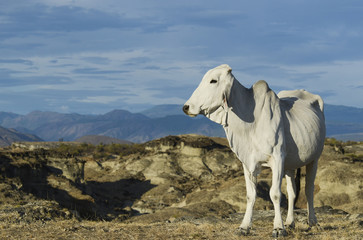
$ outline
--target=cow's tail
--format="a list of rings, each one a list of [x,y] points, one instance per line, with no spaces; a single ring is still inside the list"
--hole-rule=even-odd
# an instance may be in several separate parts
[[[298,200],[301,186],[300,178],[301,180],[301,168],[298,168],[296,172],[295,180],[296,192],[296,196],[294,202],[294,204],[295,206]]]

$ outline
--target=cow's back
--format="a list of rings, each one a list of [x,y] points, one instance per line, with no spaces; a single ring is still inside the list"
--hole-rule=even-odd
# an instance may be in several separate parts
[[[312,94],[304,90],[296,90],[292,91],[283,91],[278,94],[280,101],[281,108],[284,125],[284,129],[286,148],[286,152],[285,169],[294,169],[303,166],[319,157],[323,149],[325,136],[325,122],[323,101],[320,96]]]

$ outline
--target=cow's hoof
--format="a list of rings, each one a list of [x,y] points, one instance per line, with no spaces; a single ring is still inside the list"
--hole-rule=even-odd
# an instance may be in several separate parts
[[[313,217],[308,219],[308,224],[310,227],[318,225],[318,223],[316,217]]]
[[[280,229],[274,229],[272,233],[272,237],[274,238],[283,237],[287,236],[287,233],[285,229],[284,229],[278,228]]]
[[[307,230],[309,231],[313,229],[316,229],[314,230],[320,231],[324,230],[317,222],[315,225],[311,226],[309,226]]]
[[[295,223],[293,222],[290,224],[285,225],[288,229],[292,230],[295,229]]]
[[[245,229],[240,227],[236,230],[235,234],[239,236],[245,236],[249,235],[250,231],[250,228]]]

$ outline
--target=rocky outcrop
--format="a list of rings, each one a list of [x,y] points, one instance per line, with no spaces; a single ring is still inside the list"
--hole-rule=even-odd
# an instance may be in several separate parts
[[[27,142],[21,141],[19,142],[13,142],[11,145],[11,149],[14,150],[27,151],[40,150],[38,149],[48,150],[59,147],[62,144],[64,144],[63,142],[35,142],[37,141],[31,142]],[[66,144],[69,145],[80,145],[80,143],[76,142],[67,142]]]
[[[104,153],[101,158],[91,154],[72,155],[61,154],[51,148],[29,147],[13,145],[14,149],[3,149],[0,153],[0,202],[11,203],[14,195],[23,206],[36,199],[50,200],[59,204],[58,215],[63,216],[75,215],[79,213],[81,217],[107,219],[127,219],[132,216],[148,213],[155,216],[174,215],[212,214],[220,216],[241,212],[245,209],[245,185],[241,163],[230,150],[225,139],[219,138],[211,138],[195,135],[184,135],[180,136],[170,136],[139,145],[128,145],[137,148],[138,152],[130,151],[126,154],[117,155],[110,153]],[[335,152],[332,146],[327,146],[320,161],[316,185],[316,193],[315,202],[317,206],[328,205],[350,209],[352,203],[362,198],[361,161],[344,161],[349,155]],[[255,210],[268,210],[273,208],[269,198],[269,186],[272,172],[265,168],[260,174],[257,189],[258,195]],[[305,207],[306,202],[303,196],[304,179],[297,207]],[[362,203],[357,203],[352,209],[362,212]],[[283,194],[282,205],[286,207],[286,196]],[[283,183],[283,193],[285,188]]]

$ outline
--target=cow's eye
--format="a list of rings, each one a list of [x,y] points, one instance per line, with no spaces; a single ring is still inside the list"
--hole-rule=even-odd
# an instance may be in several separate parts
[[[217,83],[217,80],[212,79],[210,82],[212,84]]]

